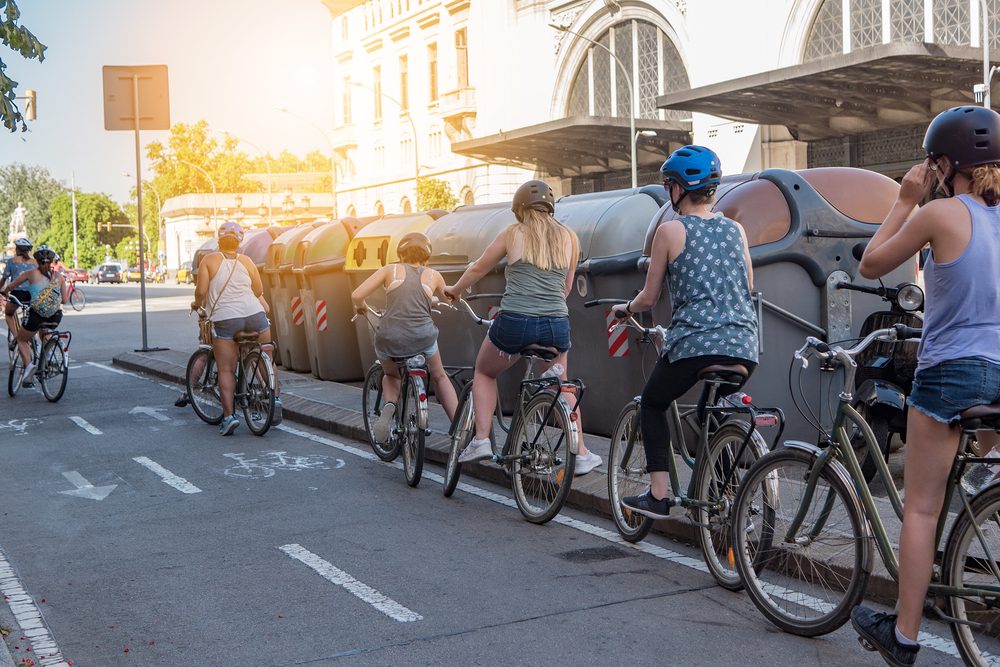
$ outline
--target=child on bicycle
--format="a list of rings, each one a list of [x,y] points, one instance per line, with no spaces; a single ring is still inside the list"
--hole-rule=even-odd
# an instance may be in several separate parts
[[[19,277],[22,273],[37,268],[37,262],[31,257],[32,242],[25,238],[20,238],[14,241],[15,255],[7,260],[3,272],[0,276],[0,290],[9,282]],[[8,331],[15,332],[17,327],[15,320],[17,307],[13,302],[7,301],[4,312]],[[25,288],[10,292],[21,302],[27,304],[31,296]]]
[[[702,371],[711,366],[728,366],[748,378],[756,367],[758,346],[756,313],[751,299],[752,269],[746,235],[737,222],[712,211],[716,189],[722,179],[719,157],[708,148],[691,145],[675,150],[660,168],[673,209],[680,217],[661,224],[655,232],[644,288],[628,303],[613,307],[618,318],[648,310],[658,301],[665,274],[668,280],[672,307],[672,317],[659,359],[643,390],[640,407],[640,428],[652,486],[642,495],[622,498],[622,504],[635,512],[658,520],[667,517],[673,502],[669,488],[669,433],[666,412],[669,406],[697,384]]]
[[[489,437],[497,398],[497,376],[518,360],[520,351],[532,344],[556,348],[561,354],[547,366],[562,365],[562,379],[567,379],[567,353],[570,347],[570,329],[566,299],[571,290],[579,254],[579,242],[574,232],[557,221],[553,216],[555,210],[553,190],[543,181],[533,180],[519,186],[513,198],[512,209],[518,222],[505,229],[474,263],[470,265],[457,282],[444,290],[450,299],[457,300],[465,289],[472,286],[506,256],[506,288],[500,305],[501,311],[493,321],[477,356],[472,393],[476,427],[475,436],[459,457],[461,463],[485,459],[492,455]],[[601,464],[601,457],[585,448],[581,434],[574,474],[586,474]]]
[[[918,365],[908,401],[903,523],[900,539],[898,616],[859,606],[852,611],[851,618],[855,630],[873,645],[890,665],[913,665],[919,648],[917,637],[934,562],[936,525],[962,432],[956,425],[963,410],[1000,401],[1000,155],[1000,115],[987,107],[963,106],[943,111],[929,124],[923,144],[928,158],[911,168],[902,181],[897,201],[868,245],[861,262],[860,273],[867,278],[879,278],[912,259],[928,243],[932,249],[924,268],[926,299],[923,332],[918,351]],[[943,196],[913,211],[928,195],[935,181]],[[980,442],[988,450],[994,438],[985,444],[981,433]]]
[[[443,365],[437,342],[438,330],[431,317],[431,308],[437,296],[444,296],[445,281],[439,272],[427,267],[432,251],[430,240],[422,233],[412,232],[403,236],[396,249],[400,262],[386,265],[367,278],[351,295],[355,311],[365,317],[368,313],[366,299],[380,287],[385,290],[386,308],[380,320],[374,341],[375,351],[383,370],[383,393],[386,403],[372,428],[374,440],[380,444],[387,442],[401,387],[399,364],[393,360],[421,355],[425,357],[435,392],[449,419],[453,418],[457,403],[457,396]]]

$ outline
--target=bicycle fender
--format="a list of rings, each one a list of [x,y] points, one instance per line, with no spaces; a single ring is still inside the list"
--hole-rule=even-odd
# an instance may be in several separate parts
[[[899,411],[904,410],[906,398],[905,394],[898,386],[883,380],[866,380],[857,390],[855,394],[857,400],[871,406],[882,406]]]
[[[417,410],[417,422],[418,428],[426,431],[428,427],[428,409],[424,383],[421,377],[411,376],[410,381],[414,383],[417,391],[418,399],[416,408]],[[425,396],[424,400],[420,400],[419,396]]]

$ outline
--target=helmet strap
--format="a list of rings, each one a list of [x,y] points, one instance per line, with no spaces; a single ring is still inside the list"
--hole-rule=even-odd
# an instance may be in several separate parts
[[[682,194],[674,201],[672,193],[668,192],[672,206],[676,212],[680,212],[679,208],[682,201],[687,197],[688,193],[687,189],[681,188]]]

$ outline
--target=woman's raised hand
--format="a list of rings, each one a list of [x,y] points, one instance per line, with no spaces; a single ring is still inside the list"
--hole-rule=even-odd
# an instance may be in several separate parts
[[[929,194],[936,175],[937,165],[931,163],[930,158],[920,163],[911,167],[902,180],[898,197],[900,201],[908,204],[917,205]]]

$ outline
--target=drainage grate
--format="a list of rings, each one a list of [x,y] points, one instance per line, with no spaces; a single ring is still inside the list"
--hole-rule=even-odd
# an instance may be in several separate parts
[[[556,554],[559,557],[570,562],[583,563],[597,562],[632,557],[636,555],[630,551],[614,546],[602,547],[574,550]]]

